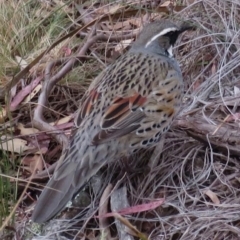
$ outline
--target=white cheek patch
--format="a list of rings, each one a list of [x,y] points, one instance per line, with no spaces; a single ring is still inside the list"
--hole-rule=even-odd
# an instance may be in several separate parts
[[[178,29],[173,27],[169,28],[167,28],[163,30],[159,33],[154,36],[146,43],[145,48],[146,48],[155,40],[159,37],[164,35],[170,32],[174,31],[178,31]]]
[[[167,51],[169,55],[169,57],[173,57],[173,46],[171,45],[167,50]]]

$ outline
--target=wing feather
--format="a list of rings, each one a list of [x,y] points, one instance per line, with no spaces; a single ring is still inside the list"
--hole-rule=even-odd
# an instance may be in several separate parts
[[[141,120],[145,118],[145,112],[141,111],[141,107],[143,106],[147,99],[136,92],[134,95],[129,97],[123,98],[116,98],[111,105],[106,111],[102,118],[100,125],[101,129],[102,129],[99,133],[95,135],[92,141],[92,145],[97,145],[108,141],[112,139],[121,137],[134,131],[139,128]]]

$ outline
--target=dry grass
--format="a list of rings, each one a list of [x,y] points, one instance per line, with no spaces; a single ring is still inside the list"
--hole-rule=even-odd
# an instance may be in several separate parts
[[[16,236],[26,239],[56,239],[56,235],[63,234],[71,239],[100,239],[99,221],[92,217],[99,208],[99,201],[109,181],[117,187],[127,186],[127,196],[130,206],[151,202],[159,198],[165,198],[165,203],[153,210],[125,216],[138,229],[148,235],[150,239],[238,239],[240,234],[240,193],[239,189],[240,169],[239,157],[240,153],[239,115],[240,77],[240,4],[238,0],[201,1],[180,1],[184,8],[168,17],[177,22],[190,19],[197,27],[196,31],[187,33],[179,41],[175,51],[182,70],[185,82],[185,94],[183,108],[165,139],[154,151],[144,152],[127,160],[131,169],[124,175],[125,159],[102,170],[80,196],[84,203],[76,201],[70,212],[65,212],[62,217],[73,217],[77,214],[79,218],[71,221],[52,221],[40,230],[38,225],[33,225],[28,220],[31,213],[36,193],[36,185],[31,185],[18,208],[14,227]],[[19,13],[24,1],[13,2],[19,16],[14,15],[17,21],[12,23],[9,34],[0,33],[5,44],[0,51],[4,53],[4,58],[0,58],[1,78],[8,82],[12,74],[21,68],[12,57],[12,41],[19,35],[16,46],[18,54],[28,63],[48,47],[65,32],[75,29],[81,24],[86,25],[88,21],[105,14],[107,7],[121,9],[125,16],[113,12],[110,19],[102,19],[101,31],[110,36],[109,32],[118,35],[122,33],[127,35],[139,27],[131,23],[129,19],[144,22],[148,18],[166,17],[166,8],[160,8],[160,13],[156,14],[152,11],[157,9],[152,0],[147,4],[129,1],[129,5],[133,5],[133,13],[129,14],[127,5],[110,1],[97,5],[92,3],[88,10],[76,9],[72,1],[61,6],[55,5],[43,16],[47,24],[42,24],[42,18],[36,18],[32,29],[26,19],[33,19],[39,9],[46,8],[46,1],[41,1],[42,6],[30,7],[32,16],[27,16]],[[120,40],[109,38],[109,42],[102,38],[86,52],[92,59],[83,59],[79,57],[79,65],[62,75],[61,82],[56,84],[48,98],[49,104],[44,112],[45,122],[52,122],[73,114],[83,93],[91,81],[105,65],[122,53],[113,50]],[[62,58],[75,58],[84,45],[88,40],[82,32],[62,42],[50,52],[45,54],[41,61],[24,78],[24,82],[28,83],[43,72],[49,66],[49,62]],[[11,113],[12,117],[11,125],[18,129],[17,122],[28,123],[32,121],[34,109],[39,98],[39,93],[27,104],[21,105]],[[47,151],[42,154],[44,161],[38,169],[42,170],[45,164],[51,164],[59,158],[58,139],[48,139]],[[36,167],[26,162],[19,167],[18,178],[27,179]],[[51,69],[52,76],[60,72],[68,61],[62,61]],[[109,219],[111,236],[118,235],[113,219]],[[114,32],[111,28],[121,22],[129,21]],[[18,187],[20,194],[26,184],[19,183]],[[36,135],[41,149],[45,146]],[[19,154],[23,162],[26,154]],[[9,118],[5,118],[3,128],[8,122]],[[37,156],[36,151],[30,151],[31,155]],[[16,89],[17,93],[21,88],[20,83]],[[84,29],[85,33],[89,34],[90,30]],[[148,13],[144,12],[146,8],[150,9]],[[13,131],[13,137],[19,136]],[[45,127],[39,131],[46,131]]]

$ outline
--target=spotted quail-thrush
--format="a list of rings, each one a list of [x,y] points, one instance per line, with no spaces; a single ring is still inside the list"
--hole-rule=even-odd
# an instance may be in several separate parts
[[[60,163],[46,187],[40,196],[34,210],[32,217],[33,222],[42,223],[50,219],[62,210],[67,203],[102,166],[121,157],[131,154],[142,148],[154,147],[161,137],[169,128],[180,107],[183,90],[183,81],[180,69],[172,54],[172,48],[180,34],[189,28],[187,27],[178,27],[167,20],[162,20],[151,23],[144,27],[141,33],[128,52],[119,58],[100,73],[92,83],[82,99],[82,103],[75,120],[77,130],[73,133],[68,148],[61,157]]]

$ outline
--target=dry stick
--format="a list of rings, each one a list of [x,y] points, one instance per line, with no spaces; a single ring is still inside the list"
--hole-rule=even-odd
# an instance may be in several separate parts
[[[115,183],[114,189],[112,184],[109,184],[104,191],[104,192],[100,200],[98,213],[99,219],[99,223],[100,229],[105,227],[106,225],[108,228],[107,220],[108,218],[104,216],[107,212],[107,201],[110,196],[119,186],[122,182],[123,180],[126,176],[126,174],[124,174],[121,179],[120,178],[116,184]],[[110,239],[113,240],[113,239],[114,238]],[[86,222],[85,225],[86,227]],[[109,236],[111,236],[110,234]]]
[[[103,216],[108,213],[108,200],[113,187],[113,185],[112,184],[108,184],[108,185],[105,189],[102,196],[101,197],[99,205],[99,216]],[[99,220],[99,226],[101,233],[101,239],[107,239],[105,240],[111,239],[111,234],[110,232],[108,218],[106,217],[100,217]]]
[[[75,58],[71,58],[60,70],[58,73],[51,77],[50,76],[51,69],[60,61],[61,63],[61,60],[55,61],[50,63],[47,67],[45,73],[45,79],[41,93],[38,100],[38,104],[34,112],[33,121],[33,126],[42,131],[51,131],[56,130],[54,126],[52,126],[45,121],[43,115],[44,107],[46,107],[49,94],[56,83],[60,81],[72,68],[76,62],[78,60]],[[61,133],[59,134],[54,134],[53,136],[63,147],[63,151],[65,150],[68,144],[68,140],[63,131],[58,131]],[[77,55],[83,56],[89,48],[94,42],[91,42],[87,41],[79,52],[79,54]],[[92,33],[90,36],[91,37]]]
[[[123,186],[123,187],[114,191],[113,192],[111,196],[111,202],[110,200],[111,206],[112,213],[113,212],[117,212],[121,209],[123,209],[129,207],[129,205],[127,197],[127,190],[126,186]],[[126,226],[120,221],[116,218],[115,222],[118,234],[118,239],[121,240],[132,240],[135,238],[129,234],[128,233],[126,230]]]
[[[208,123],[204,123],[204,120],[198,119],[198,120],[191,118],[187,118],[189,119],[181,119],[174,122],[175,127],[187,129],[186,131],[190,136],[199,141],[205,143],[207,143],[206,135],[209,135],[209,140],[212,146],[219,149],[224,152],[228,153],[229,150],[231,154],[238,155],[239,157],[240,153],[239,147],[237,147],[240,143],[239,137],[239,133],[238,129],[230,129],[232,128],[226,126],[222,126],[215,135],[212,135],[217,127],[213,125]],[[219,139],[223,139],[220,142]]]

